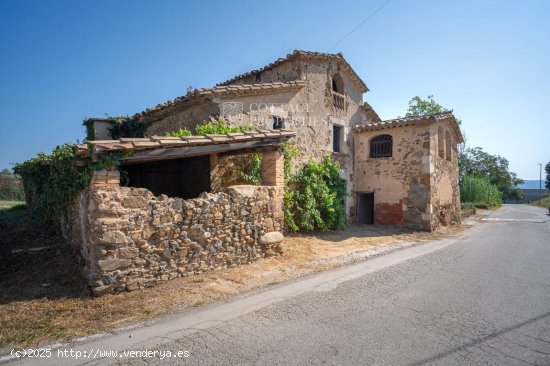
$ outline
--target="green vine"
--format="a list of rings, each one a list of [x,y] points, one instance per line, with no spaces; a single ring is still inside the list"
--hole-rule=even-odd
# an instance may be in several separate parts
[[[147,123],[140,121],[135,117],[130,117],[126,116],[124,117],[107,117],[111,124],[111,126],[109,129],[109,133],[113,139],[126,138],[142,138],[146,136],[147,130]]]
[[[262,165],[262,154],[255,153],[257,154],[251,154],[250,157],[249,163],[244,170],[240,172],[242,178],[248,182],[246,183],[253,185],[257,185],[261,183]]]
[[[339,176],[339,165],[330,156],[326,156],[320,163],[312,160],[301,168],[295,175],[291,176],[291,164],[285,164],[285,177],[288,177],[284,193],[284,218],[286,227],[293,231],[306,230],[329,230],[345,228],[345,219],[344,200],[347,195],[345,182]]]
[[[195,126],[195,135],[221,134],[236,133],[242,132],[249,131],[253,130],[252,126],[247,125],[243,126],[231,126],[227,124],[223,118],[219,117],[218,119],[212,119],[204,122]],[[177,137],[191,136],[192,132],[187,129],[179,129],[178,131],[170,132],[166,133],[166,136]]]
[[[112,152],[103,156],[101,160],[82,167],[76,165],[75,145],[71,143],[66,143],[55,148],[50,155],[39,153],[37,156],[15,166],[14,172],[22,177],[28,205],[37,215],[41,219],[46,222],[50,222],[58,220],[67,223],[76,197],[79,192],[88,187],[94,171],[106,169],[108,167],[118,165],[121,158],[129,154],[129,152]]]

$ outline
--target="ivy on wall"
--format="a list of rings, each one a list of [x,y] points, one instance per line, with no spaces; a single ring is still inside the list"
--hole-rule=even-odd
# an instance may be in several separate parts
[[[145,122],[139,121],[137,117],[121,116],[117,117],[109,117],[106,119],[110,122],[109,133],[112,139],[127,138],[141,138],[146,136],[147,130],[147,125]],[[85,141],[91,141],[96,140],[95,132],[93,124],[93,119],[85,119],[83,123],[86,129],[86,134]]]
[[[147,128],[147,123],[140,121],[135,117],[108,117],[109,121],[111,122],[111,126],[109,129],[110,134],[113,139],[126,138],[142,138],[146,136]]]
[[[333,160],[330,156],[326,156],[321,162],[311,160],[287,180],[287,187],[284,194],[284,211],[285,226],[293,231],[304,230],[308,231],[317,230],[339,230],[345,228],[345,217],[344,200],[347,195],[345,182],[341,178],[339,172],[339,164]]]
[[[27,201],[30,207],[42,221],[51,222],[59,220],[66,223],[71,211],[75,197],[79,192],[88,187],[94,171],[101,170],[113,165],[118,165],[120,158],[129,154],[128,152],[112,152],[102,157],[101,161],[92,163],[83,167],[77,166],[75,155],[75,145],[71,143],[66,143],[55,148],[50,155],[42,153],[22,163],[16,164],[14,172],[22,177]]]

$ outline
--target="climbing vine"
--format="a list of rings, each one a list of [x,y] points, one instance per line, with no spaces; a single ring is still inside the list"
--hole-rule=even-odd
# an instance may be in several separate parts
[[[110,117],[107,119],[111,122],[111,126],[109,129],[109,133],[113,139],[126,138],[141,138],[145,137],[147,130],[147,125],[144,121],[140,121],[135,117],[127,117]]]
[[[196,125],[194,130],[196,135],[218,134],[237,133],[242,132],[249,131],[253,130],[252,126],[247,125],[241,126],[229,126],[223,118],[220,117],[216,119],[213,118],[200,124]],[[177,137],[191,136],[192,132],[187,129],[180,129],[176,131],[166,133],[166,136]]]
[[[253,185],[257,185],[261,183],[262,166],[262,154],[251,154],[249,159],[249,163],[240,173],[242,178],[249,184]]]
[[[146,136],[147,129],[147,125],[145,122],[139,121],[137,117],[121,116],[117,117],[107,117],[107,120],[110,122],[109,133],[112,139],[127,138],[141,138]],[[86,136],[85,141],[91,141],[96,140],[95,132],[93,124],[93,119],[85,119],[83,123],[86,129]]]
[[[339,176],[339,165],[330,156],[326,156],[320,163],[312,160],[301,168],[287,182],[288,188],[284,192],[285,224],[292,231],[306,230],[322,230],[343,229],[345,225],[344,199],[347,195],[345,182]]]
[[[118,165],[120,158],[128,154],[127,152],[112,152],[104,156],[100,161],[84,166],[77,166],[75,155],[75,145],[71,143],[66,143],[55,148],[51,154],[40,153],[36,156],[22,163],[16,164],[14,172],[22,177],[28,205],[43,221],[50,222],[56,220],[67,222],[75,198],[78,193],[89,186],[93,172],[114,165]]]

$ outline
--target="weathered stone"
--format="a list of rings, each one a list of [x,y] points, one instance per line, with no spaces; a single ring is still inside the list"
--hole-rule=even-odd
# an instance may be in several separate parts
[[[259,243],[263,245],[271,245],[279,243],[283,241],[284,240],[284,236],[279,232],[277,231],[273,231],[275,232],[269,232],[263,235],[259,238]]]
[[[147,198],[140,195],[128,195],[122,202],[123,206],[127,208],[145,208],[148,202]]]
[[[118,259],[114,258],[116,259],[109,259],[99,260],[98,263],[100,270],[106,272],[113,271],[120,268],[125,268],[131,265],[132,261],[128,259]]]
[[[266,258],[268,258],[273,257],[278,255],[275,251],[271,249],[267,249],[264,254]]]
[[[246,185],[235,185],[227,188],[226,189],[227,192],[231,195],[233,195],[245,198],[253,198],[256,194],[256,190],[254,186]]]
[[[116,230],[114,231],[110,231],[103,233],[98,242],[100,244],[124,244],[128,243],[128,239],[125,234],[121,231]]]
[[[263,242],[268,243],[274,227],[281,227],[283,221],[270,210],[272,202],[282,203],[282,189],[274,187],[248,186],[224,192],[202,194],[198,199],[184,200],[167,197],[155,198],[148,190],[122,187],[107,190],[95,189],[88,197],[84,194],[78,195],[83,209],[77,212],[83,216],[74,222],[79,225],[89,220],[98,220],[97,207],[104,206],[115,216],[83,226],[89,247],[81,252],[89,266],[95,270],[84,270],[91,286],[100,288],[99,293],[107,292],[130,291],[174,278],[179,275],[184,276],[246,263],[264,256],[270,245],[260,245],[259,237],[267,235]],[[140,207],[128,208],[125,204],[137,206],[139,202]],[[267,256],[278,252],[274,248]],[[106,247],[95,248],[100,243]],[[181,212],[174,211],[181,205]],[[113,288],[102,288],[113,284]],[[80,235],[75,240],[82,240]]]
[[[96,296],[102,296],[104,295],[112,292],[114,288],[114,284],[110,284],[110,285],[94,287],[92,289],[93,294]]]

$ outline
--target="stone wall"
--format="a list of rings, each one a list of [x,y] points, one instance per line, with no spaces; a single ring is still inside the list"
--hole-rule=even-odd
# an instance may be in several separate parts
[[[452,156],[450,161],[437,155],[437,130],[441,124],[447,131],[448,127],[444,121],[430,125],[428,123],[376,131],[358,132],[355,137],[356,159],[354,192],[374,192],[374,215],[376,223],[400,225],[425,230],[432,230],[441,225],[447,225],[459,222],[460,204],[458,181],[458,160],[456,154],[456,142],[452,139]],[[393,156],[385,158],[369,158],[369,146],[371,138],[387,133],[393,137]]]
[[[164,196],[154,197],[148,189],[111,186],[99,189],[91,188],[79,193],[73,215],[72,241],[84,261],[84,274],[95,295],[125,291],[131,291],[178,277],[187,276],[219,268],[232,267],[282,252],[281,246],[283,217],[282,204],[282,188],[275,186],[234,186],[217,193],[203,193],[199,198],[186,200]]]
[[[353,153],[352,129],[355,125],[375,121],[370,120],[369,114],[361,107],[363,96],[361,89],[347,72],[341,69],[337,61],[296,59],[285,63],[256,75],[234,82],[239,84],[246,83],[303,80],[308,83],[299,90],[276,92],[272,91],[253,95],[235,95],[216,97],[209,101],[205,100],[198,104],[175,113],[168,117],[151,123],[147,133],[161,135],[182,128],[193,129],[196,124],[208,119],[210,111],[221,111],[225,102],[243,102],[243,114],[229,120],[231,125],[251,125],[260,129],[273,129],[272,117],[277,116],[285,119],[285,128],[296,131],[296,136],[293,141],[302,154],[295,160],[298,166],[307,163],[310,158],[320,160],[326,155],[333,152],[332,143],[332,132],[334,124],[342,127],[341,152],[333,155],[341,166],[341,177],[347,181],[348,192],[352,193]],[[335,108],[332,95],[332,77],[338,73],[343,81],[346,110]],[[354,211],[354,196],[346,197],[347,215]],[[271,108],[258,108],[262,103],[276,105]]]
[[[431,159],[433,167],[430,184],[431,188],[430,204],[432,208],[431,223],[432,230],[442,225],[446,225],[455,224],[460,222],[460,193],[458,171],[458,158],[455,138],[446,122],[438,122],[430,126],[431,144]],[[444,148],[444,157],[439,157],[438,134],[439,130],[445,135],[448,131],[451,135],[449,141],[451,145],[451,149]],[[443,144],[448,144],[444,138]]]
[[[374,212],[375,222],[385,224],[403,225],[423,229],[429,229],[429,218],[421,216],[426,213],[429,200],[429,187],[430,183],[429,166],[429,132],[426,127],[422,128],[409,126],[388,130],[364,132],[356,134],[356,170],[354,191],[359,192],[374,192]],[[393,139],[393,156],[385,158],[369,158],[370,139],[382,134],[390,134]]]

